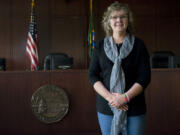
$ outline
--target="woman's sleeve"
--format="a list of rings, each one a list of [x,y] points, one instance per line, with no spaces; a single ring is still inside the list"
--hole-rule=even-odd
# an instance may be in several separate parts
[[[99,53],[99,49],[100,49],[98,44],[97,43],[94,49],[91,57],[89,70],[88,74],[88,78],[91,85],[93,86],[95,82],[100,81],[101,81],[100,77],[100,73],[101,69],[100,71],[99,56],[98,57]]]
[[[139,83],[143,88],[144,89],[147,87],[150,82],[151,78],[151,71],[150,62],[150,58],[147,50],[145,45],[144,44],[143,42],[142,44],[139,51],[139,59],[138,70],[138,74],[137,83]]]

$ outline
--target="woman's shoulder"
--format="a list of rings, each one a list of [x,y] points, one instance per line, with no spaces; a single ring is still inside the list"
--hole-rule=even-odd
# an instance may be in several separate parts
[[[136,47],[136,48],[141,49],[146,49],[146,46],[144,42],[141,38],[135,36],[135,43],[134,43]]]
[[[137,37],[135,37],[135,43],[134,44],[136,49],[135,49],[137,53],[144,53],[149,54],[147,47],[143,40]]]
[[[143,40],[140,38],[136,36],[135,37],[135,43],[141,45],[145,45]]]

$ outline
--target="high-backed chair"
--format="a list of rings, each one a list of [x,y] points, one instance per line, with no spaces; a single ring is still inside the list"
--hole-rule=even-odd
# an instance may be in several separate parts
[[[169,51],[161,51],[157,52],[153,52],[150,58],[151,68],[174,68],[174,53],[173,53]]]
[[[180,68],[180,56],[174,56],[174,67],[176,68]]]
[[[47,55],[44,60],[44,70],[48,70],[63,69],[67,69],[72,68],[73,64],[73,59],[72,57],[68,57],[68,55],[64,53],[52,53],[48,55]]]
[[[6,68],[6,62],[5,58],[0,58],[0,70],[4,70],[5,72]]]

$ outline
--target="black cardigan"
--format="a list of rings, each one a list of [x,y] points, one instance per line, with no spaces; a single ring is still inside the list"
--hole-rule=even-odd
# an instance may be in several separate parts
[[[127,91],[131,88],[133,84],[137,82],[138,83],[145,89],[150,82],[151,74],[149,58],[149,55],[147,50],[142,40],[135,38],[135,41],[133,49],[127,57],[122,60],[122,67],[124,71],[125,75],[126,86],[125,91]],[[92,86],[93,86],[95,82],[100,81],[101,81],[108,90],[110,89],[110,81],[111,71],[113,66],[113,62],[107,57],[104,51],[104,40],[100,40],[96,45],[93,51],[93,53],[89,69],[89,81]],[[129,108],[127,112],[128,116],[134,116],[138,115],[145,114],[146,110],[146,107],[144,93],[144,89],[143,92],[139,95],[132,99],[128,104]],[[113,114],[109,106],[107,101],[104,98],[97,94],[97,111],[101,113],[111,115]]]

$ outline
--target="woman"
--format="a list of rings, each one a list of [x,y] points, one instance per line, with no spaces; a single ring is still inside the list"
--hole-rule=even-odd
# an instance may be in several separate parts
[[[136,37],[132,34],[133,26],[133,22],[132,13],[129,8],[127,4],[122,4],[118,2],[115,2],[109,6],[104,14],[102,23],[104,29],[106,33],[106,37],[102,40],[98,42],[95,47],[93,53],[91,60],[89,71],[89,79],[90,83],[94,88],[97,93],[97,111],[99,123],[101,129],[102,135],[144,135],[145,131],[146,115],[146,106],[145,102],[144,91],[150,81],[150,73],[151,75],[149,60],[149,56],[146,48],[142,40]]]

